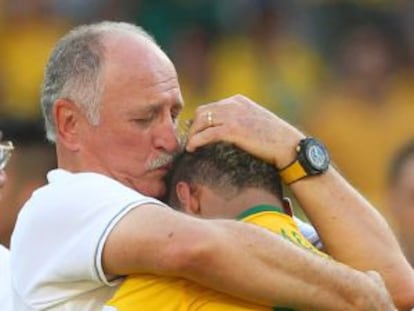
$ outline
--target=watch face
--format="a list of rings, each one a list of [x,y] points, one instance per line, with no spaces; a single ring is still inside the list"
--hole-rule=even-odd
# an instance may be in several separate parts
[[[322,171],[326,170],[329,165],[330,159],[325,147],[317,141],[312,141],[314,142],[310,145],[309,145],[306,151],[307,158],[313,168],[318,171]]]

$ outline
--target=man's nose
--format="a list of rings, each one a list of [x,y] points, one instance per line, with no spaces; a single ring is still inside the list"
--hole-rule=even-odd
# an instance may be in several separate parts
[[[170,118],[161,124],[160,129],[155,140],[155,144],[157,148],[161,148],[168,152],[172,152],[177,151],[180,145],[179,140],[179,136],[177,132],[177,125],[175,121]]]

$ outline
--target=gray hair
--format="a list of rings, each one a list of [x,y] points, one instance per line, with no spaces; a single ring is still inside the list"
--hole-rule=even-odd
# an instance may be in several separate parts
[[[104,60],[105,47],[103,41],[104,36],[110,33],[118,32],[131,33],[139,36],[153,43],[158,46],[153,38],[144,30],[140,27],[135,25],[123,22],[111,22],[105,21],[98,23],[79,26],[75,28],[59,40],[51,54],[46,66],[44,79],[41,91],[41,106],[44,119],[47,139],[54,143],[56,139],[56,127],[53,117],[53,106],[56,100],[60,98],[68,99],[73,101],[79,105],[92,125],[97,125],[99,122],[99,106],[104,86],[101,75]]]

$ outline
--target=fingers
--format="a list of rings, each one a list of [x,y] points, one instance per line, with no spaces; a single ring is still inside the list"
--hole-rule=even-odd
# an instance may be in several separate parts
[[[200,106],[196,109],[195,117],[188,133],[187,151],[193,151],[197,148],[206,144],[224,141],[232,143],[236,143],[236,138],[240,134],[242,127],[240,127],[240,119],[246,119],[245,116],[249,115],[248,110],[253,103],[248,99],[241,95],[236,95],[231,97],[215,102]]]
[[[239,115],[237,114],[248,112],[248,109],[252,109],[252,106],[259,106],[246,97],[242,95],[238,94],[218,101],[199,106],[196,111],[195,115],[194,122],[190,130],[189,135],[192,135],[209,127],[222,125],[233,119]]]
[[[193,151],[197,148],[203,145],[220,141],[224,141],[235,144],[239,147],[261,158],[267,158],[262,153],[263,146],[257,149],[257,145],[268,139],[262,134],[271,129],[265,123],[269,124],[269,118],[260,106],[242,95],[236,95],[231,97],[215,102],[200,106],[196,110],[194,121],[188,133],[187,151]]]
[[[206,105],[200,106],[196,111],[195,117],[191,126],[189,133],[189,137],[190,137],[210,127],[214,127],[219,126],[222,124],[220,116],[221,110],[219,106],[214,103]]]
[[[191,152],[203,145],[220,141],[225,137],[228,142],[228,138],[223,135],[225,131],[223,126],[222,119],[219,117],[223,110],[217,105],[213,104],[201,106],[197,109],[195,117],[192,123],[188,133],[188,139],[186,147],[186,150]]]
[[[212,115],[212,111],[207,111],[206,115],[207,117],[207,121],[208,127],[214,126],[213,118]]]
[[[234,144],[240,148],[278,167],[282,167],[292,162],[295,155],[295,148],[299,140],[305,136],[301,132],[256,103],[245,97],[240,95],[236,95],[231,97],[212,103],[198,107],[195,116],[194,121],[188,133],[187,151],[193,151],[200,146],[211,143],[221,141],[225,141]]]
[[[223,132],[219,129],[216,127],[208,127],[203,130],[196,133],[190,137],[189,138],[187,142],[186,149],[187,151],[191,152],[195,151],[198,147],[208,144],[223,141]],[[226,140],[229,142],[229,139]]]

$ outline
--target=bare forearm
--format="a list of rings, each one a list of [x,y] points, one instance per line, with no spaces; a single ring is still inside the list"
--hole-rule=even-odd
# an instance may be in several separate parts
[[[335,257],[362,270],[371,269],[378,269],[385,278],[387,286],[392,292],[395,300],[399,301],[398,291],[407,292],[414,292],[410,283],[412,271],[407,269],[407,264],[389,229],[384,221],[362,197],[361,197],[336,174],[332,170],[326,174],[313,178],[306,178],[293,184],[292,189],[302,204],[308,215],[316,225],[328,247]],[[238,95],[213,103],[198,107],[194,121],[190,130],[187,150],[191,151],[202,145],[221,140],[231,142],[258,157],[271,163],[280,169],[288,166],[296,157],[296,148],[300,140],[304,138],[304,134],[286,122],[245,97]],[[207,114],[215,116],[214,126],[205,122]],[[403,285],[395,283],[404,278]],[[394,276],[389,273],[394,269]],[[356,220],[352,217],[361,218]]]
[[[412,270],[403,256],[399,246],[387,223],[377,211],[332,168],[325,175],[307,179],[295,183],[291,187],[301,205],[320,234],[327,252],[337,260],[360,270],[367,270],[371,269],[380,272],[396,303],[402,309],[414,305],[413,296],[409,297],[410,293],[414,292],[414,279]]]
[[[106,273],[118,275],[136,273],[149,273],[187,278],[211,288],[234,296],[272,306],[287,306],[300,309],[309,308],[321,310],[390,310],[385,307],[378,308],[386,297],[381,287],[373,286],[372,282],[360,272],[355,271],[343,265],[321,258],[290,243],[264,229],[251,225],[229,220],[202,220],[156,206],[147,205],[134,209],[117,224],[106,241],[103,254],[103,264]]]
[[[216,249],[205,263],[196,262],[187,271],[186,277],[204,285],[239,297],[272,306],[285,306],[302,309],[331,310],[389,310],[385,302],[382,309],[377,308],[382,298],[378,295],[379,291],[367,278],[364,274],[353,270],[343,265],[316,256],[262,229],[247,225],[232,222],[220,221],[221,225],[216,227],[216,233],[221,241],[222,250]],[[204,266],[207,270],[199,270]]]

